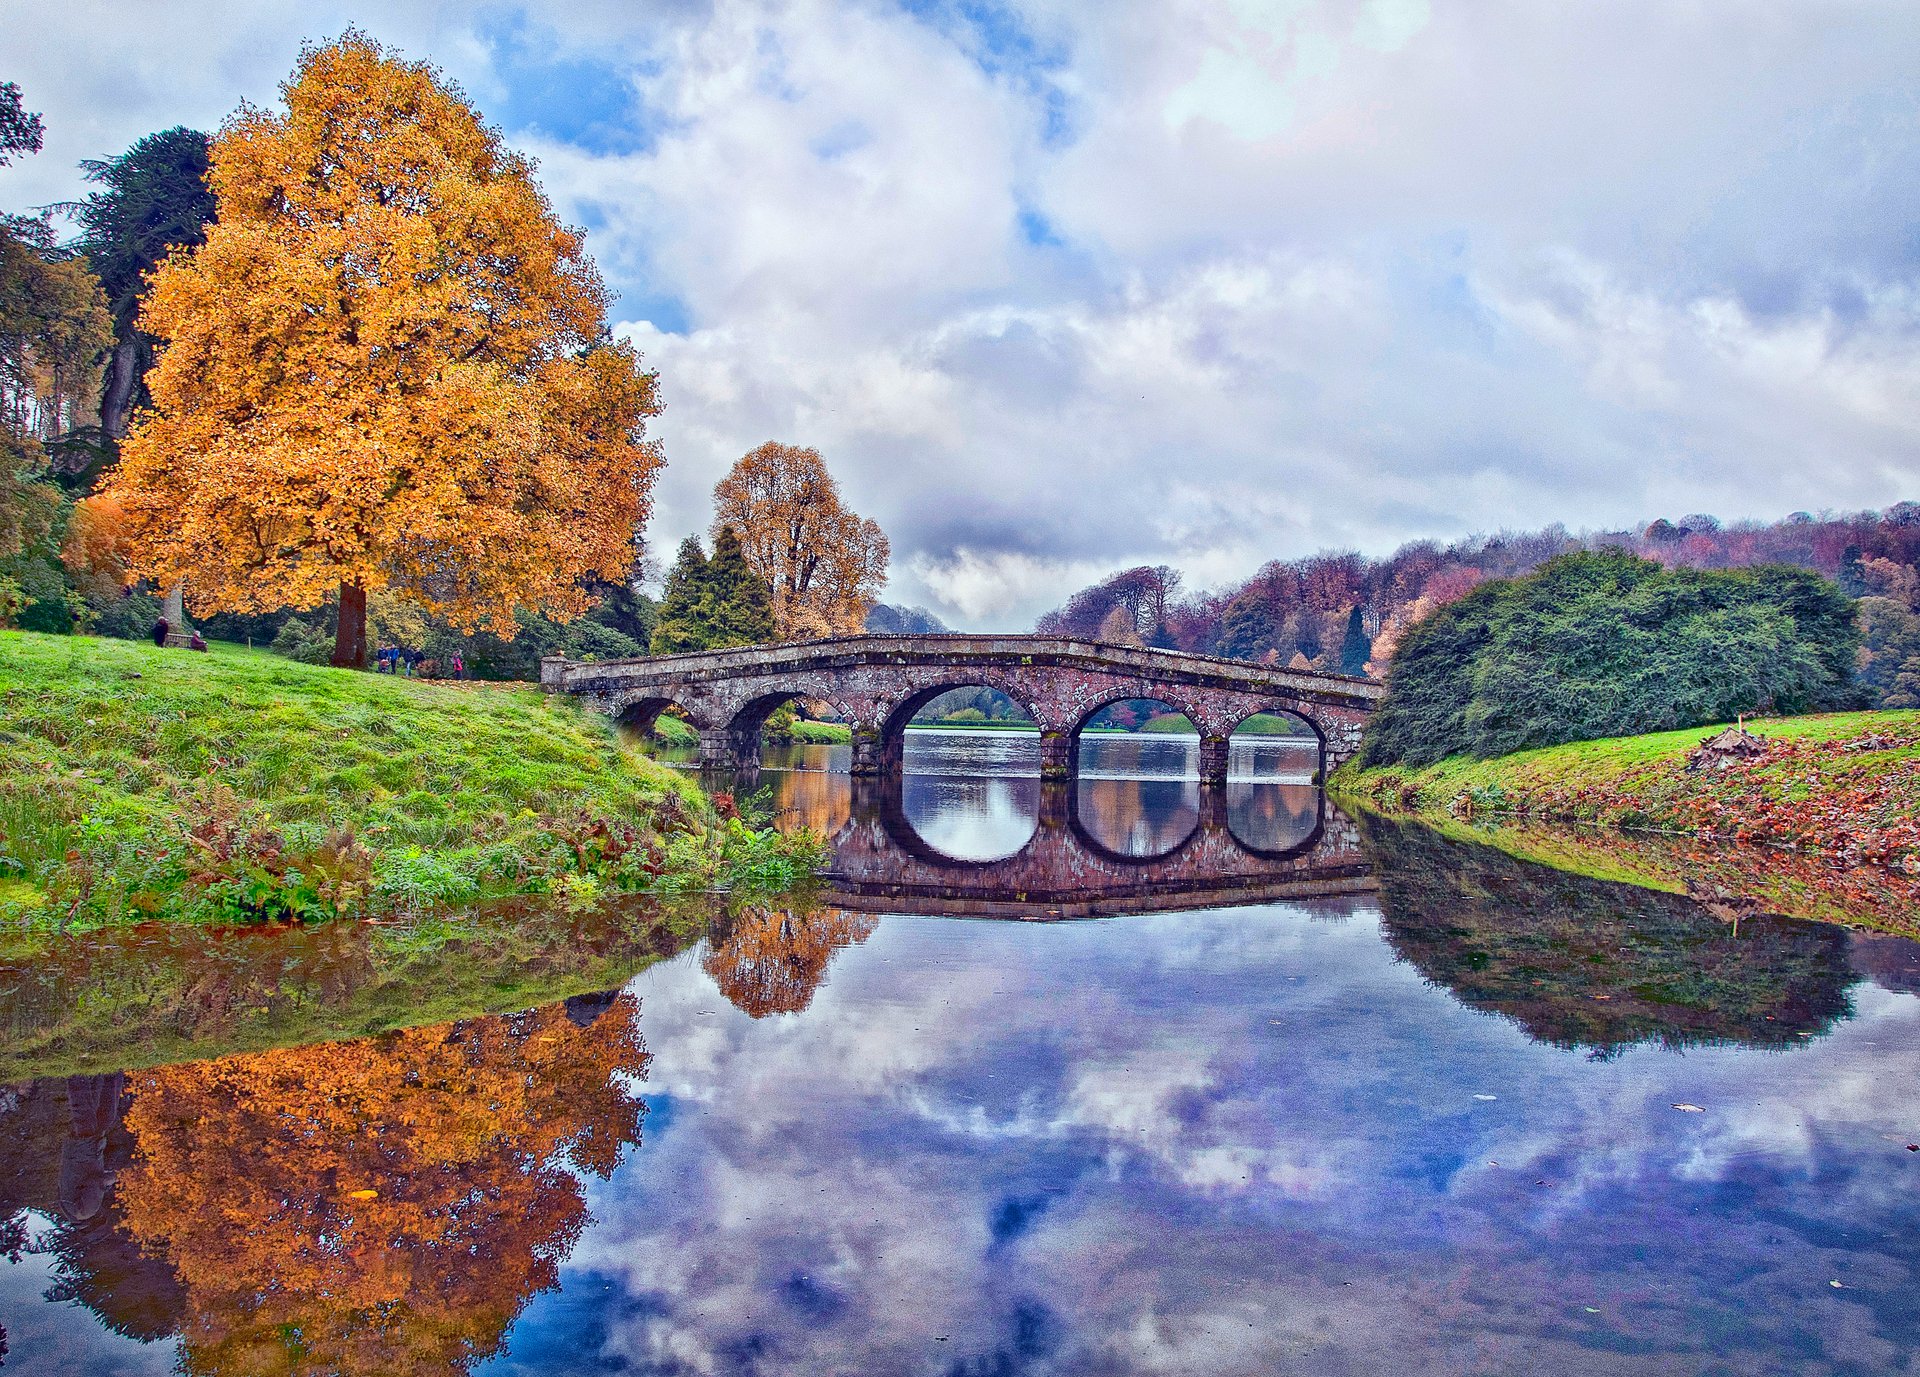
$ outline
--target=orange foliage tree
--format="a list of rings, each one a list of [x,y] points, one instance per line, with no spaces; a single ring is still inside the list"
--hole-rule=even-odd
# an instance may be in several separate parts
[[[462,628],[514,634],[516,607],[570,619],[592,606],[581,582],[624,578],[662,456],[643,428],[659,410],[655,380],[629,346],[606,335],[607,292],[576,231],[560,225],[534,180],[532,163],[512,152],[432,66],[404,61],[358,33],[303,51],[279,112],[242,106],[214,140],[209,178],[219,211],[201,247],[173,254],[155,273],[140,327],[162,342],[148,385],[155,403],[126,438],[112,493],[125,507],[136,572],[164,586],[187,577],[196,611],[313,607],[340,590],[335,664],[364,664],[366,592],[392,588]]]
[[[757,1019],[771,1013],[795,1013],[805,1010],[824,981],[827,967],[837,951],[865,940],[876,927],[876,919],[834,907],[803,912],[754,906],[735,916],[723,939],[712,946],[703,966],[726,998],[738,1008]]]
[[[745,454],[715,488],[714,536],[729,526],[740,541],[751,570],[771,587],[778,636],[789,640],[859,631],[885,580],[890,545],[877,524],[846,509],[818,451],[769,442]]]
[[[89,599],[102,603],[122,593],[131,582],[125,515],[121,502],[101,493],[78,502],[72,511],[60,556],[71,577]]]
[[[624,1083],[648,1067],[633,996],[621,995],[588,1026],[579,1026],[561,1006],[397,1032],[361,1041],[276,1050],[154,1070],[131,1077],[134,1104],[124,1121],[138,1143],[135,1166],[118,1183],[127,1229],[144,1248],[164,1251],[187,1291],[182,1367],[190,1373],[459,1373],[499,1349],[507,1328],[532,1295],[551,1286],[588,1219],[577,1170],[607,1176],[624,1145],[638,1142],[644,1106]]]

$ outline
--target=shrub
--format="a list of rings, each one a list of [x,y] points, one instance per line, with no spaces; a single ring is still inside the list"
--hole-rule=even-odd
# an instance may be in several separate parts
[[[1756,711],[1800,712],[1852,706],[1857,633],[1852,602],[1836,586],[1804,570],[1773,566],[1724,571],[1664,567],[1617,550],[1562,555],[1526,578],[1486,583],[1414,626],[1400,645],[1388,678],[1389,695],[1368,731],[1362,763],[1427,765],[1460,752],[1486,757],[1563,742],[1696,726]]]

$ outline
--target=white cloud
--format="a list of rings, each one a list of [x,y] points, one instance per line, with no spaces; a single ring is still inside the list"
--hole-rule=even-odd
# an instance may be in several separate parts
[[[564,98],[509,136],[536,152],[557,205],[586,224],[636,337],[662,372],[668,462],[653,530],[659,547],[707,523],[709,490],[734,457],[769,437],[820,447],[854,503],[895,536],[895,596],[969,625],[1019,627],[1088,578],[1138,561],[1183,563],[1196,587],[1247,573],[1267,558],[1522,524],[1612,525],[1695,509],[1737,516],[1901,500],[1920,476],[1920,402],[1911,386],[1920,327],[1911,226],[1920,215],[1920,146],[1909,54],[1920,39],[1920,11],[1890,0],[1730,9],[1634,0],[1604,7],[1516,0],[1437,8],[1417,0],[1121,0],[1094,8],[1035,0],[995,18],[979,10],[793,0],[455,11],[433,4],[54,9],[0,0],[0,20],[23,36],[8,69],[50,119],[48,152],[0,175],[0,203],[12,208],[74,194],[73,164],[173,122],[209,126],[241,99],[270,100],[302,36],[327,36],[355,19],[412,53],[437,58],[488,107],[517,110],[542,80],[512,45],[602,66],[634,96],[632,152],[571,140]]]

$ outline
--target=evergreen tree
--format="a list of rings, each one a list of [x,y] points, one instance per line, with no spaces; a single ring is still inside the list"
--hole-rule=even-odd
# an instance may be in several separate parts
[[[708,563],[697,536],[689,535],[681,544],[667,580],[650,644],[652,654],[676,654],[708,648],[713,635],[712,595]]]
[[[710,592],[712,628],[709,648],[761,644],[775,639],[775,622],[770,588],[752,571],[732,527],[723,525],[715,538],[713,554],[706,567],[707,586]]]
[[[204,243],[206,225],[215,218],[215,199],[205,180],[211,162],[206,134],[178,127],[145,136],[116,158],[81,162],[88,180],[103,187],[81,201],[57,207],[78,222],[81,232],[75,245],[101,280],[113,318],[115,340],[106,375],[100,411],[103,430],[115,440],[125,435],[132,411],[151,402],[144,379],[154,360],[153,339],[139,330],[136,322],[151,273],[172,250]]]
[[[1371,656],[1371,641],[1366,635],[1360,608],[1357,604],[1350,612],[1340,651],[1340,668],[1342,673],[1357,676],[1366,674],[1366,664]]]
[[[1416,624],[1400,644],[1388,678],[1389,695],[1369,726],[1363,762],[1427,765],[1456,752],[1486,757],[1565,742],[1725,722],[1746,711],[1804,712],[1853,706],[1859,637],[1853,602],[1833,584],[1805,570],[1772,565],[1738,570],[1668,569],[1619,549],[1561,555],[1525,578],[1489,582]]]

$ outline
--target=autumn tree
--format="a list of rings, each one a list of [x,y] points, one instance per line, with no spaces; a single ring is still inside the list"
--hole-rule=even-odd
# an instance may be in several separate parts
[[[334,43],[304,49],[279,111],[242,106],[212,143],[209,179],[218,215],[199,248],[170,256],[155,274],[139,327],[161,342],[148,382],[155,406],[132,425],[112,487],[126,509],[136,572],[163,586],[186,577],[197,611],[254,612],[340,599],[334,663],[364,664],[367,592],[390,588],[465,631],[481,626],[511,638],[517,609],[576,618],[591,605],[583,580],[624,576],[661,456],[643,426],[659,410],[655,378],[606,328],[607,293],[576,232],[558,223],[532,172],[431,65],[407,62],[354,31]]]
[[[769,441],[743,456],[715,488],[714,534],[731,527],[740,541],[748,566],[770,587],[777,636],[786,640],[859,632],[884,583],[890,545],[877,524],[846,509],[818,451]]]
[[[750,906],[732,917],[722,939],[713,943],[703,966],[727,1000],[753,1017],[804,1011],[825,979],[827,967],[838,950],[863,942],[876,926],[874,918],[834,907],[803,910]]]
[[[118,1184],[128,1230],[143,1247],[165,1253],[186,1289],[182,1368],[189,1373],[330,1372],[457,1374],[498,1350],[506,1330],[531,1296],[550,1287],[588,1220],[581,1175],[609,1176],[623,1147],[638,1142],[644,1106],[627,1085],[648,1068],[633,996],[621,994],[589,1021],[562,1006],[394,1032],[375,1038],[242,1055],[139,1073],[126,1123],[138,1143],[136,1165]]]

